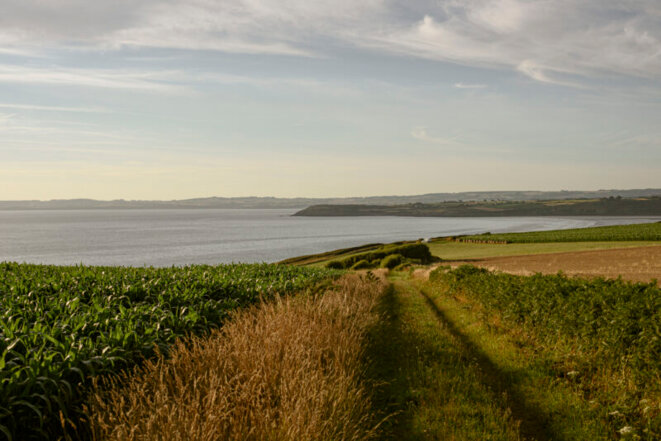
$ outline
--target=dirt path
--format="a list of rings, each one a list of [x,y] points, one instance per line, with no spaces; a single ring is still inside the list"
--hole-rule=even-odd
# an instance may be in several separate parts
[[[570,276],[616,278],[620,275],[623,279],[639,282],[649,282],[655,278],[661,282],[661,246],[644,247],[560,253],[490,258],[468,261],[451,262],[453,267],[466,263],[490,269],[521,275],[530,275],[535,273],[554,274],[561,271]]]

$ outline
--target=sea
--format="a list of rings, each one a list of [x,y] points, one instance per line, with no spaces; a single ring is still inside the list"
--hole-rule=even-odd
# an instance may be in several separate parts
[[[197,264],[276,262],[286,258],[371,243],[424,239],[441,236],[465,234],[547,230],[661,221],[661,217],[501,217],[485,218],[343,217],[294,217],[295,209],[98,209],[94,210],[32,210],[0,211],[0,261],[66,265],[153,266],[179,266]]]

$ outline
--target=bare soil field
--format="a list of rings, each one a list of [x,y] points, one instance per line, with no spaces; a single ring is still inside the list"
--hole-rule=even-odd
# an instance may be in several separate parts
[[[661,246],[649,246],[645,247],[599,250],[546,254],[485,258],[477,260],[452,262],[453,267],[466,263],[494,270],[520,275],[530,275],[535,273],[554,274],[561,271],[570,276],[616,278],[620,276],[624,279],[637,282],[649,282],[654,278],[661,282]]]

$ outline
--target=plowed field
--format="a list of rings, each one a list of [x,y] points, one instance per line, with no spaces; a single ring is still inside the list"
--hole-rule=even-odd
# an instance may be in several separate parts
[[[489,269],[520,275],[528,275],[536,273],[552,274],[562,271],[566,274],[571,276],[616,278],[621,275],[623,279],[639,282],[650,282],[654,277],[661,282],[661,246],[643,247],[545,254],[489,258],[465,262],[453,262],[452,267],[457,266],[462,263],[468,263]]]

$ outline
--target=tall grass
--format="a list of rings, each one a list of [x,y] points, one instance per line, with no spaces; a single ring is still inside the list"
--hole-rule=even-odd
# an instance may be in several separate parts
[[[279,298],[275,301],[234,313],[229,323],[206,338],[193,338],[179,341],[171,351],[168,358],[161,357],[110,381],[98,382],[90,398],[87,412],[94,440],[198,440],[366,440],[375,436],[375,423],[372,418],[369,391],[361,380],[363,375],[364,341],[367,330],[375,321],[374,304],[386,283],[374,276],[348,275],[336,283],[335,288],[320,297],[302,296],[291,298]]]

